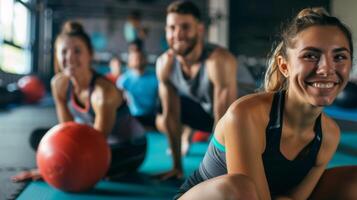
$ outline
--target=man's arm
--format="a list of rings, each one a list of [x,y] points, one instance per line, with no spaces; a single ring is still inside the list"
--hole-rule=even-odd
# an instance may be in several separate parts
[[[167,135],[171,149],[173,158],[173,170],[169,172],[162,177],[164,179],[172,177],[170,176],[175,176],[178,178],[182,177],[181,149],[181,137],[182,127],[180,117],[180,101],[179,97],[176,92],[175,88],[171,85],[168,79],[170,74],[173,62],[173,57],[174,55],[169,52],[165,52],[158,60],[156,65],[158,81],[159,81],[159,95],[161,102],[162,110],[162,114],[158,115],[157,120],[157,125],[160,131],[165,132]]]
[[[226,50],[221,48],[217,48],[212,54],[207,61],[207,66],[209,79],[212,81],[214,89],[213,103],[214,121],[216,126],[218,121],[224,114],[228,108],[237,98],[237,71],[238,65],[237,67],[237,62],[233,55]]]

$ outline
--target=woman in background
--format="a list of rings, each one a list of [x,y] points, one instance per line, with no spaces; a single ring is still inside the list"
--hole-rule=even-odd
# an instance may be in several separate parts
[[[144,160],[146,151],[146,138],[143,127],[131,116],[128,108],[123,102],[122,92],[104,77],[95,72],[91,67],[91,63],[93,56],[93,49],[89,38],[87,34],[83,29],[82,25],[76,22],[70,21],[64,24],[62,31],[58,36],[55,42],[55,67],[56,75],[52,78],[51,85],[52,93],[55,103],[56,111],[59,123],[70,121],[91,125],[106,136],[109,145],[111,149],[112,159],[109,171],[107,176],[113,176],[137,169]],[[20,181],[31,178],[36,179],[41,178],[38,169],[21,173],[13,178],[14,181]],[[45,132],[31,136],[41,138]]]

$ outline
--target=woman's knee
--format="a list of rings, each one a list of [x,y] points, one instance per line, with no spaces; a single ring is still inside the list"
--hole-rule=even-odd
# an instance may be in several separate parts
[[[222,192],[222,196],[226,199],[251,199],[253,200],[258,199],[258,196],[256,187],[253,181],[247,176],[239,174],[228,174],[230,175],[225,175],[222,179],[217,182],[217,189]]]
[[[157,128],[160,132],[165,134],[167,135],[173,133],[172,131],[168,131],[174,127],[178,128],[178,126],[174,125],[166,118],[161,114],[159,114],[156,116],[155,123]],[[180,140],[182,132],[178,132],[180,133],[178,135],[174,135],[172,136]]]
[[[341,188],[339,192],[339,199],[352,200],[356,200],[357,198],[357,167],[355,166],[353,167],[349,167],[343,168],[344,172],[348,178],[345,179],[340,183],[337,184],[341,184]]]
[[[218,199],[227,200],[247,200],[245,199],[254,200],[258,199],[257,191],[254,182],[248,177],[244,175],[234,174],[230,174],[228,175],[224,175],[207,180],[195,186],[189,190],[178,199],[182,200],[201,199],[214,200]]]
[[[341,167],[333,168],[328,170],[324,173],[315,189],[310,198],[311,199],[343,199],[348,200],[353,199],[357,199],[357,166],[348,166],[346,167]]]

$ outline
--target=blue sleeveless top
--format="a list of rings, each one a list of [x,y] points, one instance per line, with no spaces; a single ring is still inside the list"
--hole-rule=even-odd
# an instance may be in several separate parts
[[[109,145],[114,145],[130,141],[143,137],[145,132],[142,126],[130,114],[128,107],[124,104],[117,108],[116,114],[116,118],[112,132],[108,136],[107,140]],[[73,117],[75,122],[85,124],[92,126],[94,125],[95,113],[92,106],[90,102],[90,98],[94,89],[96,79],[101,76],[94,72],[92,78],[90,82],[89,91],[89,96],[88,100],[85,104],[84,108],[77,103],[73,91],[73,86],[70,81],[67,93],[67,105],[71,114]]]
[[[269,187],[271,196],[280,195],[288,192],[299,184],[315,164],[322,140],[321,119],[321,115],[316,119],[314,127],[315,136],[311,142],[302,150],[294,160],[288,160],[280,151],[280,144],[283,119],[283,115],[285,95],[285,91],[280,92],[276,93],[275,92],[270,113],[270,119],[266,129],[266,147],[264,152],[262,155],[265,173]],[[213,137],[210,143],[207,151],[199,167],[185,182],[181,187],[178,194],[175,198],[177,198],[194,186],[203,181],[222,175],[227,174],[226,156],[225,147],[221,144]]]
[[[158,97],[158,81],[154,70],[146,69],[144,73],[140,75],[135,72],[134,70],[128,69],[125,73],[121,75],[117,82],[117,86],[125,91],[127,99],[128,106],[132,115],[134,116],[155,115],[156,113]]]

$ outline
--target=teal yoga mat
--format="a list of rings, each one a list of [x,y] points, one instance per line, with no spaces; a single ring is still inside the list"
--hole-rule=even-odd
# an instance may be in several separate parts
[[[135,177],[129,178],[128,181],[119,182],[101,181],[93,190],[82,193],[67,193],[54,189],[44,182],[40,181],[31,183],[19,196],[18,200],[77,200],[109,200],[113,199],[128,200],[151,200],[171,199],[175,193],[180,184],[176,182],[163,182],[150,178],[150,176],[170,169],[171,167],[171,159],[165,152],[167,148],[167,143],[165,137],[158,133],[149,133],[149,147],[147,157],[140,169],[140,173]],[[349,165],[357,165],[357,132],[347,132],[342,133],[341,142],[339,149],[329,164],[330,167]],[[208,143],[197,143],[192,145],[189,154],[184,159],[184,168],[185,176],[187,176],[193,172],[198,166],[206,150]]]
[[[40,181],[33,182],[28,185],[23,192],[19,195],[18,200],[27,200],[31,199],[42,200],[89,200],[93,199],[100,200],[118,199],[129,200],[150,200],[171,199],[182,182],[174,181],[169,181],[161,182],[151,176],[171,169],[171,157],[165,153],[168,146],[165,136],[159,133],[153,132],[148,134],[149,143],[147,157],[140,169],[138,174],[126,177],[124,181],[120,182],[102,181],[97,184],[94,189],[87,192],[79,193],[66,193],[53,188],[44,182]],[[208,143],[194,143],[189,153],[184,159],[184,171],[186,177],[193,172],[198,166],[206,150]]]

